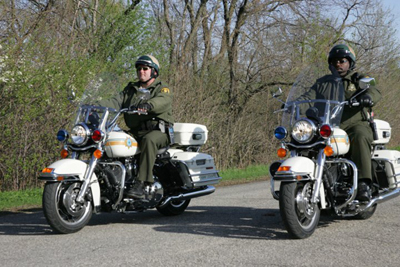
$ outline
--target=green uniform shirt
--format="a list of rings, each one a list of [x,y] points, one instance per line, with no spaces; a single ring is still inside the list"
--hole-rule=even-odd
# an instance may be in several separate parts
[[[300,97],[299,99],[336,99],[340,101],[349,100],[353,94],[357,92],[358,86],[358,81],[352,80],[351,77],[356,73],[352,71],[347,74],[346,76],[341,78],[342,82],[343,82],[344,92],[342,91],[338,85],[337,78],[332,75],[327,75],[321,78],[319,78],[309,91]],[[353,107],[345,106],[344,109],[341,122],[341,128],[345,129],[358,123],[365,124],[366,119],[366,108],[360,107]],[[371,96],[372,100],[374,104],[378,102],[381,98],[381,94],[379,90],[375,86],[371,86],[365,93]],[[363,77],[362,75],[359,77]]]
[[[163,120],[170,123],[174,122],[172,111],[172,100],[173,96],[172,91],[167,84],[163,82],[158,78],[147,88],[150,92],[151,96],[147,103],[151,104],[152,108],[148,113],[148,115],[124,114],[125,124],[132,130],[136,132],[140,130],[140,126],[144,121],[159,120]],[[131,83],[131,82],[116,96],[108,100],[103,100],[99,102],[99,105],[113,108],[117,110],[130,107],[132,105],[137,105],[139,101],[138,90],[140,87],[140,82]]]

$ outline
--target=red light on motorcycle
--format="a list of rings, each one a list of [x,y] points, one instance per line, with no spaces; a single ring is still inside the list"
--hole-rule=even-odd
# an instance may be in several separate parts
[[[51,168],[44,168],[42,171],[42,173],[50,173],[55,169]]]
[[[103,151],[96,149],[98,150],[95,150],[93,154],[95,158],[100,159],[101,158],[103,153],[101,152]]]
[[[63,181],[64,179],[64,177],[62,176],[58,176],[57,179],[57,181]]]
[[[279,148],[277,152],[278,157],[282,158],[285,157],[286,157],[287,153],[286,149],[282,148]]]
[[[102,131],[98,130],[94,130],[96,131],[93,131],[92,136],[92,140],[97,143],[98,142],[102,140],[103,136],[103,135]]]
[[[332,132],[332,127],[331,129],[330,125],[325,124],[320,127],[320,135],[325,138],[327,138],[331,136]]]
[[[61,151],[60,155],[61,153],[61,158],[63,158],[63,159],[68,157],[69,153],[68,150],[65,149],[61,150]]]
[[[289,166],[280,166],[277,171],[278,172],[285,171],[289,171],[291,167]]]
[[[329,157],[330,155],[331,157],[334,153],[333,148],[330,146],[326,146],[324,149],[324,154]]]

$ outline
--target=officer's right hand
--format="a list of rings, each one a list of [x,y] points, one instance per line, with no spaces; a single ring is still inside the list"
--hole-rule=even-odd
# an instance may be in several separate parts
[[[360,97],[359,101],[361,106],[364,107],[371,107],[373,106],[373,102],[371,96],[367,94],[362,94]]]
[[[371,107],[373,106],[373,102],[371,96],[365,93],[360,96],[356,97],[356,98],[349,101],[349,106],[352,107],[360,107],[358,106],[365,107]]]

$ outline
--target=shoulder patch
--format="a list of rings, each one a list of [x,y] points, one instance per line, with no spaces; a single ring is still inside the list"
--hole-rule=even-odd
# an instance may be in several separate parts
[[[161,93],[170,93],[170,89],[165,87],[161,89]]]

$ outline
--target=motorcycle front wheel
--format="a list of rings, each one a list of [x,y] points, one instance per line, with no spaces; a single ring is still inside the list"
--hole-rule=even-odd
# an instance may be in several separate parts
[[[313,183],[309,182],[282,182],[280,186],[280,194],[279,201],[280,213],[286,229],[291,237],[298,239],[303,239],[312,235],[318,225],[320,217],[320,210],[317,204],[312,204],[311,200],[313,189]]]
[[[80,230],[88,223],[91,218],[93,209],[90,201],[84,200],[83,204],[76,202],[76,198],[80,191],[81,183],[46,183],[44,189],[42,202],[44,214],[49,224],[55,232],[63,234],[73,233]]]

